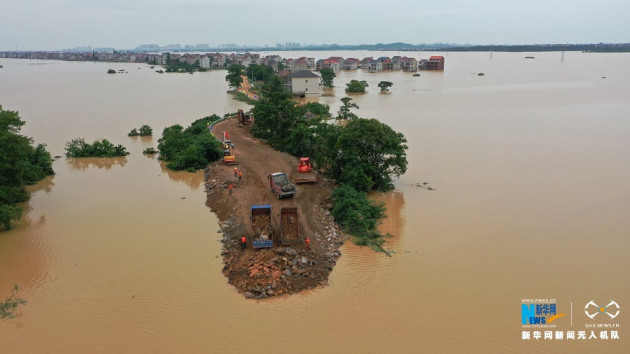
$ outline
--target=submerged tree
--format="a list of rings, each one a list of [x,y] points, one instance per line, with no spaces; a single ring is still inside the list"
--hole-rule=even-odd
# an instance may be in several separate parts
[[[19,305],[24,305],[27,301],[19,297],[19,288],[16,283],[13,288],[9,297],[5,300],[0,302],[0,319],[11,318],[15,318],[15,313]]]
[[[333,81],[336,76],[333,70],[329,68],[325,68],[320,70],[321,78],[321,82],[322,86],[329,88],[330,88],[334,87],[333,82]]]
[[[381,81],[378,83],[378,87],[381,88],[381,92],[384,92],[389,91],[389,87],[393,86],[393,83],[388,81]]]
[[[357,118],[350,120],[341,130],[336,141],[333,174],[339,181],[350,185],[359,191],[366,192],[373,189],[385,190],[391,188],[392,176],[399,176],[406,172],[407,167],[406,152],[406,140],[403,134],[395,132],[391,127],[374,119]]]
[[[369,87],[368,83],[364,80],[360,81],[356,80],[351,80],[347,85],[346,83],[347,87],[345,91],[349,93],[365,93],[366,91],[366,87]]]

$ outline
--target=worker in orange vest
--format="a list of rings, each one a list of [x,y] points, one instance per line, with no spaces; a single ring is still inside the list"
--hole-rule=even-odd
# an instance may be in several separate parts
[[[306,250],[310,250],[310,239],[308,237],[305,239],[306,245]]]
[[[243,235],[241,238],[241,248],[244,249],[246,248],[246,237]]]
[[[231,184],[229,184],[229,194],[232,195],[232,193],[233,185]]]
[[[241,172],[243,171],[238,171],[238,180],[241,181],[243,173]]]

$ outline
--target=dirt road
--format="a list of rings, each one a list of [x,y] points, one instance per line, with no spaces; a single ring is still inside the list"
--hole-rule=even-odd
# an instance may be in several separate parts
[[[231,284],[248,297],[259,298],[295,292],[327,284],[328,276],[340,254],[338,248],[346,238],[338,230],[328,211],[330,204],[329,196],[334,184],[319,175],[316,184],[300,184],[294,197],[280,200],[271,191],[267,177],[272,172],[286,172],[291,179],[297,172],[298,159],[286,153],[277,151],[249,134],[250,126],[237,127],[237,119],[222,121],[213,127],[213,133],[220,140],[225,130],[235,146],[236,166],[225,166],[220,161],[212,164],[206,172],[207,205],[217,214],[223,233],[225,273]],[[249,222],[251,205],[270,204],[272,209],[272,227],[275,240],[273,249],[251,249],[253,231]],[[281,207],[297,207],[298,213],[300,243],[294,246],[282,248],[277,239],[280,232],[279,212]],[[247,247],[244,251],[240,249],[240,239],[243,234],[247,237]],[[241,182],[234,174],[234,167],[243,173]],[[308,237],[312,241],[308,252],[304,240]],[[229,192],[229,184],[233,185],[232,195]]]

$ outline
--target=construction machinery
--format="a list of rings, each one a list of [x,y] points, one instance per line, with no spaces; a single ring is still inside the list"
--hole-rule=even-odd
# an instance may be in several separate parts
[[[280,213],[280,241],[282,245],[296,245],[300,243],[299,237],[298,216],[298,211],[297,207],[282,207]]]
[[[301,157],[297,167],[297,174],[294,178],[293,182],[297,184],[302,183],[315,183],[317,180],[316,173],[313,169],[308,157]]]
[[[242,109],[238,109],[237,114],[238,123],[237,126],[241,127],[245,125],[247,125],[251,123],[251,115],[248,115],[244,113]]]
[[[250,220],[254,233],[252,238],[253,242],[252,241],[253,248],[268,248],[273,247],[273,237],[271,223],[271,205],[252,205],[251,208]]]
[[[223,163],[227,164],[228,165],[234,165],[238,164],[236,160],[234,143],[230,140],[228,138],[227,132],[224,131],[223,134],[222,148],[223,154]]]
[[[296,191],[295,184],[291,183],[288,178],[286,172],[278,172],[269,174],[268,178],[272,192],[277,195],[278,199],[286,197],[293,197]]]

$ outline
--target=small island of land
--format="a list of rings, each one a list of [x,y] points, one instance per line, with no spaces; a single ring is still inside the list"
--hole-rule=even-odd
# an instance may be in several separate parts
[[[213,129],[216,135],[225,130],[236,147],[236,155],[240,165],[228,166],[219,161],[212,163],[206,171],[207,204],[219,218],[224,248],[222,254],[225,265],[223,271],[229,282],[248,298],[260,298],[291,293],[326,285],[329,274],[341,253],[338,249],[348,237],[340,231],[330,213],[330,196],[335,184],[318,174],[316,184],[300,184],[294,198],[278,199],[270,190],[267,175],[272,172],[285,171],[292,175],[298,163],[298,158],[278,151],[249,134],[250,126],[237,128],[237,119],[219,122]],[[251,244],[253,231],[248,219],[251,205],[271,204],[273,229],[276,236],[280,231],[275,229],[279,224],[278,215],[281,207],[293,206],[298,208],[300,243],[285,247],[279,245],[268,249],[252,249]],[[244,234],[247,238],[247,249],[241,250],[240,240]],[[234,176],[234,166],[244,173],[241,180]],[[311,239],[310,250],[306,250],[305,236]],[[230,183],[234,188],[231,196],[228,187]]]

